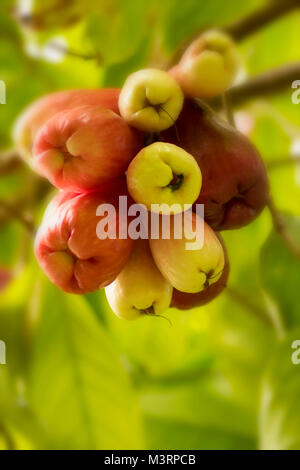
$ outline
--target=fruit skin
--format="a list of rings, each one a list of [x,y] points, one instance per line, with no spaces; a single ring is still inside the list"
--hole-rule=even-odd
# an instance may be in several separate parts
[[[155,69],[144,69],[131,74],[126,80],[119,97],[119,107],[122,117],[131,125],[142,131],[153,132],[159,132],[173,125],[177,118],[182,108],[183,102],[183,94],[181,89],[174,78],[170,76],[167,72]]]
[[[44,124],[36,136],[33,151],[33,168],[41,175],[47,178],[56,187],[70,191],[84,191],[94,189],[107,180],[121,176],[125,171],[130,161],[143,145],[143,141],[141,137],[135,130],[130,128],[122,118],[112,111],[102,107],[94,106],[83,106],[58,113]]]
[[[204,228],[203,246],[189,251],[185,245],[190,242],[191,236],[191,232],[183,218],[176,215],[172,217],[170,238],[150,239],[150,246],[153,257],[160,271],[173,287],[182,292],[193,293],[201,292],[207,287],[218,281],[222,274],[225,260],[223,247],[214,231],[204,222],[203,230]],[[185,214],[190,222],[194,231],[197,229],[196,221],[199,216],[190,211]],[[182,224],[183,229],[181,238],[175,238],[174,234],[175,232],[174,228],[178,224]]]
[[[105,288],[106,297],[114,313],[121,318],[129,320],[134,320],[145,315],[161,315],[170,305],[172,294],[172,287],[163,277],[157,268],[151,254],[148,240],[137,239],[134,244],[133,250],[129,260],[123,270],[112,284]]]
[[[248,224],[258,216],[269,200],[269,184],[265,165],[258,152],[247,138],[207,108],[199,105],[191,100],[186,100],[183,110],[174,127],[162,133],[162,139],[167,142],[171,142],[180,146],[195,157],[201,169],[203,181],[201,191],[196,203],[204,204],[205,220],[216,231],[239,228]]]
[[[35,136],[39,129],[46,121],[59,112],[84,105],[89,105],[102,106],[119,114],[118,102],[120,89],[108,88],[106,89],[92,89],[88,90],[82,89],[70,90],[57,92],[46,95],[35,101],[28,107],[23,112],[17,121],[14,129],[13,136],[15,144],[22,157],[29,162],[32,158],[32,149]]]
[[[209,98],[223,93],[233,82],[236,76],[239,66],[239,58],[236,47],[232,39],[226,34],[220,31],[215,30],[211,30],[202,35],[189,46],[178,64],[172,69],[169,72],[179,83],[186,96],[198,98]]]
[[[47,209],[41,226],[38,231],[35,242],[35,253],[40,265],[52,282],[66,292],[77,294],[84,294],[104,287],[113,281],[121,271],[129,258],[133,243],[131,239],[118,239],[118,228],[127,223],[122,215],[119,226],[118,210],[116,220],[110,217],[110,223],[117,225],[117,239],[99,239],[96,234],[96,228],[101,218],[96,215],[96,208],[103,203],[116,204],[116,197],[106,193],[94,192],[86,194],[69,193],[61,191],[52,201]]]
[[[193,156],[189,154],[179,147],[174,145],[161,142],[155,142],[141,150],[131,162],[126,173],[128,189],[130,194],[135,201],[140,204],[145,204],[149,211],[152,204],[179,204],[178,209],[171,212],[182,212],[186,203],[186,210],[193,204],[199,195],[202,182],[202,176],[198,165]],[[165,213],[169,213],[168,207],[160,212]]]
[[[181,292],[174,288],[173,291],[171,306],[172,307],[182,310],[186,310],[205,305],[213,300],[222,293],[226,286],[229,275],[230,270],[230,266],[227,251],[224,243],[220,235],[216,233],[222,245],[224,250],[225,260],[224,268],[221,276],[218,281],[211,285],[207,287],[202,291],[198,293],[192,294],[185,293]]]

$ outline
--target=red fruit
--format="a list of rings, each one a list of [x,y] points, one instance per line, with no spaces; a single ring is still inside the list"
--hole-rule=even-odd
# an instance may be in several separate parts
[[[120,91],[119,89],[105,89],[83,90],[85,89],[63,91],[52,93],[42,97],[31,104],[22,114],[18,120],[15,127],[14,138],[17,147],[23,157],[27,159],[31,158],[32,147],[35,135],[41,126],[50,118],[58,112],[84,105],[91,105],[102,106],[115,112],[119,113],[118,103]]]
[[[269,195],[269,188],[268,179],[264,163],[256,149],[247,138],[211,111],[188,99],[181,114],[173,127],[162,133],[163,140],[180,146],[195,157],[201,169],[203,179],[202,188],[197,203],[204,203],[205,219],[214,230],[220,230],[240,228],[255,219],[267,203]]]
[[[59,188],[70,191],[82,191],[94,189],[107,180],[121,176],[126,170],[130,161],[142,147],[143,142],[140,134],[129,126],[120,116],[108,109],[96,106],[83,106],[58,113],[45,123],[36,136],[33,151],[33,166],[38,173],[47,178],[54,185]]]
[[[227,250],[223,241],[219,234],[218,237],[223,247],[225,256],[225,263],[222,275],[221,276],[216,283],[212,284],[207,287],[202,291],[198,293],[193,294],[181,292],[174,288],[173,291],[171,306],[181,310],[187,310],[196,307],[202,306],[210,302],[218,296],[225,289],[229,275],[230,267]]]
[[[79,194],[60,192],[49,205],[35,241],[35,253],[40,265],[52,282],[68,293],[83,294],[97,290],[111,283],[121,271],[129,258],[133,243],[131,239],[119,239],[119,229],[127,230],[127,222],[123,214],[119,215],[116,208],[116,217],[108,216],[109,225],[116,228],[116,238],[99,239],[96,233],[96,227],[102,217],[96,216],[97,207],[104,202],[116,205],[116,197],[98,192],[93,192],[86,194]]]

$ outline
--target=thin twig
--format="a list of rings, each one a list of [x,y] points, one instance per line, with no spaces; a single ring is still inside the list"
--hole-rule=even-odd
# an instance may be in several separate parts
[[[292,156],[279,158],[272,160],[266,163],[266,166],[269,171],[272,170],[286,166],[295,165],[296,165],[300,164],[300,155],[295,155],[297,156]]]
[[[0,210],[2,210],[10,216],[9,218],[16,219],[25,229],[30,236],[34,236],[35,234],[35,228],[33,222],[20,211],[18,207],[2,199],[0,199]]]
[[[270,198],[268,204],[268,208],[272,217],[273,224],[274,228],[294,257],[300,260],[300,249],[295,242],[293,238],[292,238],[281,214],[276,207],[271,197]]]
[[[233,87],[227,91],[227,96],[229,96],[232,106],[237,106],[254,98],[265,97],[269,95],[273,95],[291,87],[292,82],[300,77],[300,61],[275,68],[257,75],[242,83]],[[217,97],[209,101],[210,105],[215,108],[222,108],[222,97]]]
[[[300,7],[300,0],[273,0],[253,11],[252,11],[245,16],[234,22],[220,27],[220,29],[229,34],[236,40],[242,40],[274,21],[296,8]],[[175,52],[170,62],[170,67],[174,65],[180,58],[185,50],[190,44],[193,41],[203,32],[203,27],[197,31],[180,45]]]
[[[246,295],[235,288],[227,285],[225,290],[232,299],[240,304],[247,310],[263,321],[266,325],[274,327],[272,319],[266,310],[262,308],[256,304]]]
[[[17,151],[13,150],[9,151],[0,152],[0,176],[3,176],[8,174],[18,169],[22,166],[23,162],[20,156]]]

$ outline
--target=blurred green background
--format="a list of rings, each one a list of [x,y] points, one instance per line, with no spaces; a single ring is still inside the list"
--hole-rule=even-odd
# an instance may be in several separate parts
[[[133,323],[119,320],[110,310],[102,292],[80,297],[64,294],[49,283],[36,264],[28,228],[38,225],[52,190],[17,159],[12,158],[13,143],[11,138],[13,123],[24,107],[39,96],[59,89],[121,86],[128,73],[146,66],[166,67],[179,45],[187,38],[203,28],[226,24],[267,3],[260,0],[212,0],[206,3],[195,0],[96,0],[67,2],[62,0],[33,0],[35,22],[28,15],[29,2],[0,0],[0,77],[7,85],[6,104],[0,104],[0,339],[6,343],[6,364],[0,365],[0,449],[300,449],[300,366],[292,363],[292,342],[300,338],[300,263],[273,228],[271,217],[267,208],[254,223],[240,230],[225,233],[231,267],[229,287],[218,299],[204,307],[183,312],[172,309],[166,313],[173,327],[162,319],[147,318]],[[272,195],[277,208],[283,213],[290,236],[300,248],[300,167],[292,161],[293,154],[300,153],[300,106],[292,103],[291,84],[285,91],[263,98],[253,99],[235,110],[237,124],[257,146],[269,167]],[[241,81],[274,67],[300,60],[300,10],[292,11],[239,43],[242,60]]]

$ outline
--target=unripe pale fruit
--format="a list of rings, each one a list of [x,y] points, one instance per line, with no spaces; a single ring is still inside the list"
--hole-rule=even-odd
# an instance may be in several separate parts
[[[157,210],[152,206],[155,204],[166,204],[171,207],[174,204],[179,204],[178,208],[173,208],[172,213],[183,212],[185,203],[187,205],[186,209],[192,205],[199,195],[202,182],[201,172],[197,163],[193,156],[189,154],[181,148],[174,145],[161,142],[156,142],[142,149],[131,162],[127,171],[127,182],[129,193],[136,202],[141,204],[145,204],[148,209],[156,212],[169,213],[169,208]]]
[[[94,189],[107,180],[121,176],[125,171],[130,161],[143,145],[143,140],[136,130],[129,127],[127,123],[117,114],[103,107],[91,106],[83,106],[58,113],[45,123],[37,134],[33,150],[33,168],[41,175],[47,178],[54,185],[59,188],[70,191],[82,191]]]
[[[21,115],[15,124],[14,135],[14,139],[16,147],[22,157],[30,162],[32,157],[32,150],[34,139],[39,129],[46,121],[57,113],[63,111],[84,105],[90,105],[101,106],[119,114],[118,102],[120,89],[109,89],[87,90],[82,89],[76,90],[70,90],[57,92],[46,95],[32,103]]]
[[[256,149],[247,138],[206,107],[201,107],[192,101],[187,100],[175,126],[163,133],[161,137],[167,142],[171,142],[178,145],[195,157],[202,172],[203,183],[199,197],[196,202],[204,205],[205,219],[212,228],[216,231],[239,228],[253,221],[259,214],[267,203],[269,196],[269,188],[268,179],[264,163]]]
[[[179,83],[185,95],[189,97],[206,98],[212,97],[223,93],[233,82],[237,74],[239,66],[239,58],[235,44],[229,36],[222,32],[214,30],[206,32],[202,35],[190,45],[178,64],[169,72]]]
[[[114,282],[105,289],[107,299],[114,313],[121,318],[129,320],[133,320],[145,315],[158,315],[163,314],[170,305],[172,294],[172,287],[163,277],[157,268],[151,254],[148,241],[139,239],[135,241],[133,250],[129,260],[124,268]]]
[[[131,74],[127,79],[121,91],[119,101],[119,107],[122,117],[131,125],[143,131],[152,132],[159,132],[173,125],[177,118],[182,108],[183,102],[183,94],[175,79],[170,76],[167,72],[155,69],[145,69]]]
[[[204,288],[204,290],[198,293],[191,294],[178,291],[177,289],[173,289],[173,292],[171,306],[181,310],[186,310],[191,309],[197,307],[203,306],[209,303],[217,297],[222,293],[226,286],[230,270],[230,266],[227,251],[224,243],[220,235],[216,234],[218,237],[222,245],[224,250],[225,260],[224,268],[220,278],[214,283]]]
[[[52,282],[66,292],[78,294],[84,294],[104,287],[113,281],[121,271],[129,258],[133,243],[131,239],[119,239],[118,234],[121,229],[127,230],[125,218],[121,215],[119,224],[119,216],[110,218],[109,222],[112,227],[116,227],[116,238],[99,239],[96,232],[97,225],[102,218],[95,215],[97,208],[102,203],[115,203],[115,197],[102,194],[98,192],[93,192],[86,194],[80,194],[60,192],[50,204],[46,212],[35,241],[35,253],[40,265]]]
[[[217,282],[221,276],[224,268],[225,257],[223,248],[217,236],[211,228],[204,222],[204,229],[203,246],[196,249],[187,249],[187,243],[190,243],[193,236],[196,237],[192,232],[197,230],[196,220],[198,216],[190,211],[185,214],[190,219],[190,224],[184,223],[184,218],[173,216],[174,223],[171,223],[171,229],[170,238],[150,239],[150,246],[153,257],[160,271],[173,287],[182,292],[191,293],[195,293],[203,291],[204,289]],[[176,224],[182,224],[182,238],[175,238],[176,228]]]

